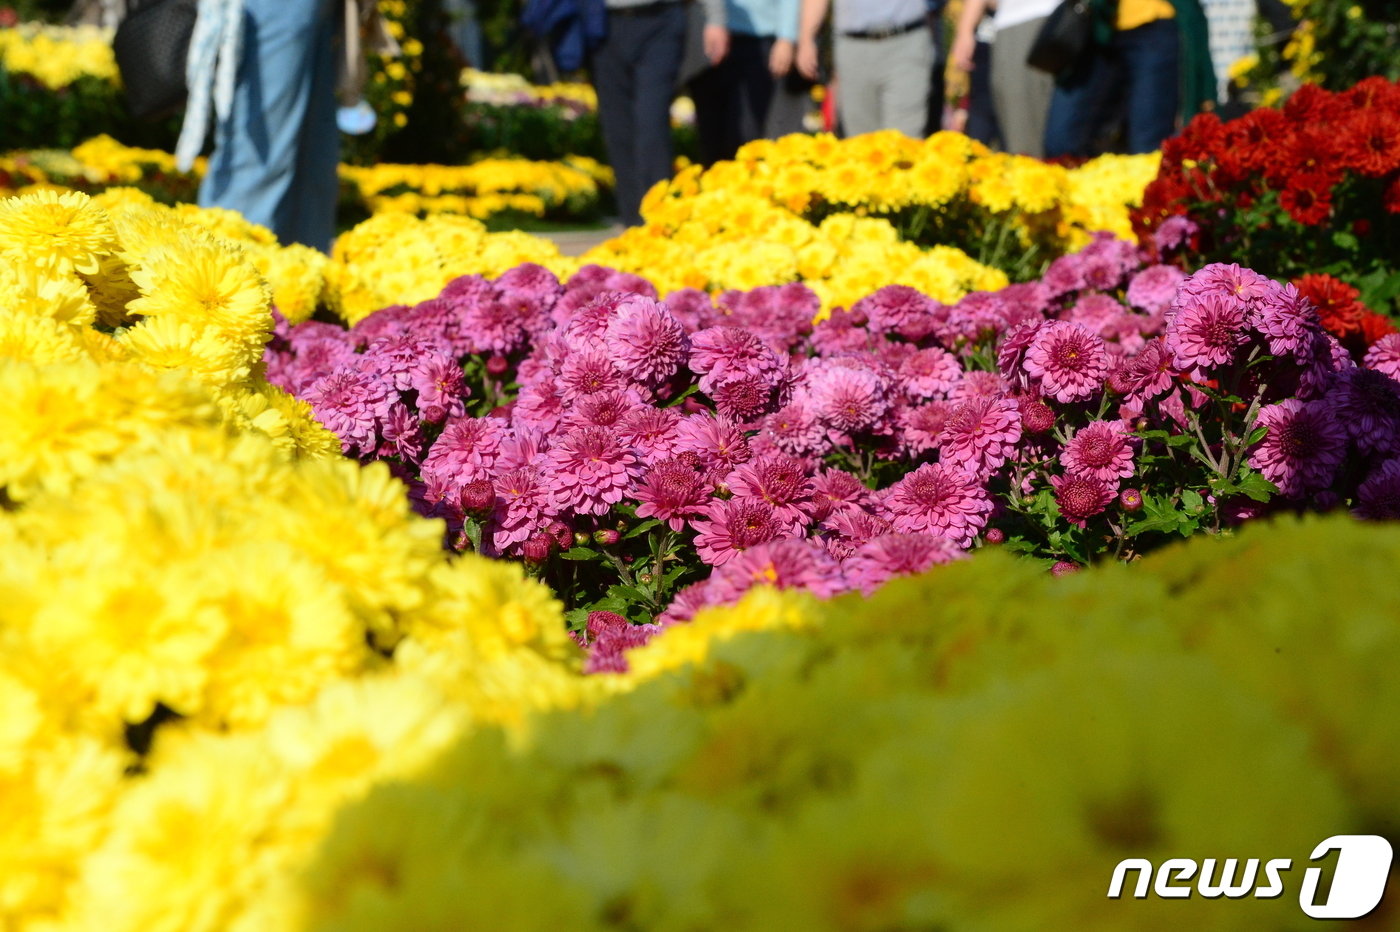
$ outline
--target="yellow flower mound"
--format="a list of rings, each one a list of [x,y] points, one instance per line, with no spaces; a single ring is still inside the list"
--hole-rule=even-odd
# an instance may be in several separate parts
[[[572,157],[560,162],[539,162],[516,158],[487,159],[464,166],[382,164],[364,168],[341,166],[341,177],[353,183],[374,213],[391,212],[414,214],[457,213],[483,220],[506,209],[541,216],[572,202],[597,200],[600,183],[612,184],[611,170],[590,159]]]
[[[15,28],[0,28],[0,68],[9,72],[31,76],[50,90],[61,90],[83,77],[92,77],[103,81],[118,82],[118,73],[111,47],[112,31],[89,26],[71,27],[25,24]]]

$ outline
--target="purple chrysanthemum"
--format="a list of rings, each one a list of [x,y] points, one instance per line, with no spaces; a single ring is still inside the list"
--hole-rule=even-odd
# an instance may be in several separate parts
[[[1394,451],[1400,439],[1400,384],[1389,376],[1373,369],[1355,368],[1337,373],[1329,399],[1334,406],[1335,415],[1359,450],[1365,453]]]
[[[908,340],[919,341],[932,332],[936,313],[940,306],[936,301],[915,289],[904,285],[886,285],[856,302],[851,309],[855,314],[864,314],[871,332],[896,334]]]
[[[818,454],[825,451],[827,447],[825,430],[806,404],[799,402],[794,402],[765,417],[763,422],[761,436],[767,436],[777,448],[794,455]]]
[[[1043,392],[1061,402],[1083,401],[1093,396],[1101,388],[1109,368],[1109,360],[1102,339],[1079,325],[1063,321],[1049,321],[1038,330],[1025,356],[1024,366],[1027,372],[1040,380]]]
[[[393,403],[383,421],[381,432],[383,440],[376,452],[378,457],[395,458],[411,463],[417,463],[421,459],[424,441],[420,421],[417,415],[405,405],[401,403]]]
[[[813,519],[821,523],[833,514],[843,511],[862,511],[874,504],[875,494],[863,484],[857,476],[847,471],[836,469],[823,469],[812,478],[813,489],[812,496]]]
[[[755,499],[765,502],[773,508],[778,517],[795,531],[810,523],[813,506],[812,498],[814,486],[803,465],[799,460],[784,454],[775,454],[756,458],[736,468],[725,480],[736,499]]]
[[[746,424],[754,421],[773,410],[774,386],[764,376],[752,376],[743,378],[727,380],[716,384],[710,393],[721,416]]]
[[[590,641],[584,667],[584,674],[615,673],[625,673],[629,669],[626,657],[627,650],[646,644],[650,639],[664,630],[664,625],[655,623],[634,625],[621,616],[608,612],[594,612],[589,615],[587,629]]]
[[[955,405],[948,415],[938,441],[940,461],[984,480],[1013,456],[1022,432],[1020,412],[1016,401],[1008,397],[972,397]]]
[[[1400,459],[1390,459],[1374,469],[1359,486],[1355,514],[1359,517],[1372,520],[1400,520]]]
[[[915,457],[936,448],[947,421],[956,403],[945,401],[933,401],[922,405],[901,408],[898,413],[898,422],[903,449],[910,455]]]
[[[1116,391],[1138,401],[1153,399],[1167,392],[1172,386],[1178,371],[1175,367],[1172,356],[1161,338],[1155,338],[1145,344],[1137,354],[1122,361],[1110,377],[1110,386]]]
[[[411,388],[417,392],[417,406],[425,421],[438,424],[449,417],[460,417],[464,412],[464,399],[471,393],[464,380],[462,368],[454,359],[438,351],[424,353],[413,365],[408,374]]]
[[[559,437],[545,456],[546,468],[551,478],[551,494],[555,508],[562,512],[604,515],[624,497],[641,471],[636,455],[613,431],[602,427],[589,426],[572,429]]]
[[[691,288],[683,288],[666,295],[665,302],[672,314],[682,325],[688,334],[717,324],[718,317],[710,296],[702,290]]]
[[[523,384],[512,409],[512,418],[517,424],[541,430],[554,431],[562,421],[566,406],[558,381],[551,375]]]
[[[1364,365],[1368,368],[1384,373],[1394,379],[1400,380],[1400,332],[1386,335],[1375,341],[1368,350],[1364,358]]]
[[[887,489],[879,505],[881,514],[888,519],[896,531],[916,533],[929,533],[944,537],[963,548],[969,547],[986,523],[993,505],[984,487],[972,477],[953,467],[943,464],[925,464]]]
[[[966,554],[945,538],[921,534],[892,533],[875,537],[858,546],[842,563],[849,584],[868,596],[889,580],[897,577],[919,574],[934,566],[962,558]]]
[[[658,408],[648,405],[633,408],[616,423],[615,428],[623,441],[629,445],[647,462],[674,455],[677,430],[683,416],[674,408]]]
[[[1241,301],[1214,293],[1209,293],[1192,299],[1178,307],[1165,331],[1166,345],[1179,369],[1192,369],[1223,365],[1233,360],[1236,350],[1248,340],[1245,330],[1246,305]]]
[[[1314,337],[1321,327],[1316,307],[1292,285],[1271,282],[1271,288],[1255,305],[1250,315],[1251,326],[1265,337],[1274,356],[1290,355],[1302,363],[1310,357]]]
[[[784,522],[780,520],[772,507],[760,500],[746,499],[742,500],[714,501],[705,508],[705,517],[692,522],[697,533],[694,543],[698,556],[704,563],[719,567],[744,551],[764,543],[790,535]]]
[[[1051,476],[1050,480],[1060,514],[1069,523],[1082,527],[1086,525],[1087,519],[1102,512],[1115,500],[1117,483],[1110,483],[1090,475],[1068,475],[1064,476]]]
[[[815,415],[824,422],[841,431],[854,432],[873,427],[888,408],[883,381],[874,371],[835,364],[818,365],[810,362],[805,370],[807,377],[806,389]]]
[[[565,357],[560,367],[558,382],[562,397],[571,402],[581,396],[611,390],[620,390],[626,387],[627,379],[606,353],[599,349],[573,351]]]
[[[643,398],[632,388],[624,390],[607,390],[578,397],[564,412],[561,423],[565,429],[586,426],[594,426],[615,428],[627,417],[635,412],[650,409]]]
[[[1164,252],[1174,250],[1186,244],[1197,231],[1199,226],[1187,217],[1180,215],[1174,215],[1166,219],[1153,234],[1153,244],[1157,250]]]
[[[1253,449],[1248,462],[1278,487],[1285,497],[1297,498],[1330,485],[1346,451],[1346,430],[1338,421],[1334,408],[1327,402],[1288,400],[1261,408],[1257,424],[1268,428],[1266,435]]]
[[[381,380],[367,373],[346,367],[314,383],[307,389],[304,398],[311,406],[316,419],[340,438],[345,453],[357,452],[361,455],[372,455],[377,447],[377,433],[379,426],[388,414],[393,399],[389,387]]]
[[[619,302],[604,331],[604,341],[608,354],[623,373],[640,382],[656,385],[670,378],[685,362],[689,353],[689,339],[682,325],[671,314],[666,306],[648,298],[633,295]]]
[[[1111,485],[1115,491],[1120,480],[1128,478],[1136,472],[1132,439],[1122,421],[1094,421],[1077,431],[1060,454],[1060,463],[1070,475],[1088,475]]]
[[[422,478],[432,487],[454,492],[470,482],[491,477],[497,455],[504,440],[509,436],[510,428],[503,420],[495,418],[473,418],[464,417],[450,420],[441,434],[433,444],[422,465]]]
[[[655,462],[644,474],[633,493],[639,504],[635,514],[640,518],[654,518],[665,523],[674,531],[682,530],[688,518],[703,515],[711,497],[711,488],[700,469],[682,459],[670,458]]]

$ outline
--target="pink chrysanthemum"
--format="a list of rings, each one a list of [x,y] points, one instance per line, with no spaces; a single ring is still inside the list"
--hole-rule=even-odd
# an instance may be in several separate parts
[[[711,489],[702,472],[693,465],[680,459],[671,458],[658,461],[646,471],[633,493],[639,504],[635,514],[640,518],[654,518],[665,523],[674,531],[682,530],[687,519],[703,515],[711,497]]]
[[[909,340],[919,341],[933,331],[935,314],[940,306],[935,300],[911,287],[903,285],[886,285],[856,302],[852,308],[853,313],[865,315],[870,330],[877,333],[892,333]]]
[[[1024,366],[1025,355],[1033,343],[1038,332],[1044,324],[1044,320],[1029,320],[1007,331],[1000,340],[997,350],[997,367],[1001,375],[1010,382],[1017,384],[1018,389],[1024,390],[1028,384],[1027,373]]]
[[[1111,484],[1090,475],[1050,476],[1050,482],[1054,490],[1056,502],[1061,516],[1070,523],[1080,527],[1086,526],[1087,519],[1102,512],[1115,500],[1117,483]]]
[[[1267,340],[1271,353],[1276,356],[1292,356],[1301,363],[1310,357],[1315,334],[1320,330],[1320,320],[1315,306],[1291,284],[1272,283],[1269,290],[1255,305],[1250,315],[1250,324]]]
[[[1167,252],[1185,245],[1198,230],[1197,224],[1185,216],[1175,215],[1166,219],[1158,228],[1153,235],[1153,244],[1158,251]]]
[[[648,405],[633,408],[616,423],[615,427],[622,440],[629,445],[647,462],[674,455],[676,436],[682,416],[676,408],[658,408]]]
[[[1170,390],[1178,373],[1171,354],[1160,337],[1146,343],[1136,355],[1123,360],[1110,377],[1109,383],[1113,390],[1139,401],[1153,399]]]
[[[974,397],[957,404],[949,414],[938,440],[940,461],[984,480],[1013,456],[1022,432],[1020,412],[1015,400],[1004,397]]]
[[[916,457],[937,447],[939,439],[956,404],[946,401],[933,401],[922,405],[901,408],[898,413],[898,423],[900,431],[901,446],[908,455]]]
[[[1173,307],[1174,311],[1194,303],[1200,298],[1213,296],[1227,299],[1227,301],[1246,308],[1265,297],[1273,285],[1272,281],[1254,270],[1242,267],[1237,264],[1213,263],[1205,266],[1185,280],[1180,286]]]
[[[806,390],[811,402],[813,412],[820,420],[841,431],[854,432],[873,427],[889,408],[883,381],[874,371],[835,364],[817,365],[810,362],[805,370],[807,378]]]
[[[545,457],[546,468],[550,475],[551,493],[555,508],[562,512],[601,515],[605,514],[626,495],[641,471],[637,458],[613,431],[606,428],[589,426],[570,430],[557,439]]]
[[[561,423],[565,430],[585,426],[616,427],[626,417],[637,411],[649,409],[648,405],[635,389],[629,388],[625,390],[611,389],[578,397],[564,412]]]
[[[626,656],[626,651],[645,644],[664,630],[664,625],[655,623],[634,625],[615,613],[607,612],[595,612],[590,614],[587,625],[591,640],[584,666],[584,674],[625,673],[629,668]],[[594,616],[611,616],[606,619],[595,622]]]
[[[689,334],[714,325],[718,322],[718,314],[709,295],[704,291],[693,288],[683,288],[666,295],[665,302],[672,314],[682,325]]]
[[[1192,369],[1223,365],[1232,361],[1238,348],[1248,340],[1245,330],[1246,305],[1237,300],[1212,293],[1194,298],[1178,308],[1165,330],[1166,344],[1178,368]]]
[[[896,531],[934,534],[948,539],[962,548],[969,547],[986,523],[994,505],[984,488],[972,477],[953,467],[941,463],[923,465],[886,490],[879,506],[882,516],[887,517]]]
[[[1261,408],[1257,424],[1268,428],[1266,435],[1253,449],[1248,462],[1278,488],[1285,497],[1297,498],[1330,485],[1344,456],[1346,448],[1346,430],[1339,422],[1334,408],[1327,402],[1288,400]]]
[[[1400,333],[1393,333],[1383,336],[1370,346],[1364,358],[1364,365],[1368,368],[1384,373],[1394,379],[1400,380]]]
[[[507,354],[518,348],[525,342],[527,335],[525,325],[527,318],[521,314],[519,306],[503,302],[493,287],[490,294],[481,296],[475,300],[462,303],[459,307],[461,332],[472,340],[472,352],[480,354]]]
[[[512,419],[519,425],[552,432],[562,421],[566,407],[558,381],[551,375],[523,385],[512,409]]]
[[[731,327],[713,327],[696,333],[691,339],[691,353],[687,364],[699,377],[699,388],[708,395],[722,382],[758,376],[776,386],[784,377],[786,366],[774,351],[755,335],[747,331]]]
[[[795,402],[781,408],[764,419],[761,435],[768,437],[777,448],[794,455],[820,454],[828,447],[826,432],[806,404]]]
[[[842,564],[848,583],[868,597],[886,582],[896,577],[920,574],[933,566],[964,557],[965,553],[945,538],[921,534],[892,533],[876,537],[860,545]]]
[[[409,391],[412,387],[412,372],[425,356],[440,355],[432,342],[405,335],[392,335],[377,339],[370,344],[365,353],[357,358],[356,363],[361,370],[371,374],[398,391]]]
[[[1151,315],[1158,316],[1165,314],[1170,307],[1181,284],[1186,278],[1186,274],[1172,265],[1154,265],[1146,268],[1133,277],[1127,288],[1126,297],[1129,304]]]
[[[1390,377],[1373,369],[1355,368],[1337,373],[1329,399],[1334,406],[1335,415],[1359,450],[1365,453],[1394,451],[1400,441],[1400,384]]]
[[[685,417],[677,427],[674,448],[676,454],[694,453],[706,466],[727,472],[734,467],[749,460],[752,454],[751,448],[743,430],[733,422],[707,414],[696,414]]]
[[[1095,421],[1076,432],[1066,445],[1060,456],[1060,463],[1070,475],[1086,475],[1110,484],[1116,492],[1119,481],[1131,477],[1135,472],[1133,440],[1122,421]]]
[[[716,384],[710,394],[720,415],[742,423],[751,423],[773,409],[773,387],[764,376],[751,376],[746,378],[729,380]]]
[[[785,524],[780,520],[772,507],[758,499],[714,501],[705,510],[705,517],[692,522],[697,534],[694,543],[697,554],[704,563],[719,567],[744,551],[764,543],[790,535]]]
[[[1004,300],[998,292],[971,292],[959,300],[949,311],[944,333],[951,336],[954,343],[960,340],[974,342],[1005,329],[1008,315]],[[948,342],[945,335],[944,342]]]
[[[608,354],[623,373],[640,382],[656,385],[670,378],[685,362],[689,353],[689,339],[683,327],[670,313],[666,306],[644,296],[632,295],[620,302],[606,326],[604,341]]]
[[[814,486],[802,463],[794,458],[781,453],[757,458],[738,467],[728,476],[726,483],[737,499],[756,499],[771,505],[779,519],[796,531],[810,523],[813,506],[812,498]]]
[[[610,390],[621,390],[627,387],[626,377],[606,353],[598,349],[590,349],[570,352],[561,363],[558,384],[565,401],[572,401],[582,396]]]
[[[940,348],[932,347],[915,351],[902,361],[897,370],[900,381],[910,398],[926,399],[943,399],[949,396],[962,378],[963,371],[955,356]]]
[[[1372,520],[1400,520],[1400,460],[1390,459],[1374,469],[1359,486],[1355,514],[1359,517]]]
[[[388,413],[393,399],[388,385],[368,373],[346,368],[315,382],[307,389],[304,399],[310,404],[317,420],[340,438],[343,452],[372,456],[377,446],[377,430]]]
[[[390,408],[383,422],[381,431],[383,439],[376,456],[387,458],[396,458],[411,463],[417,463],[421,459],[424,441],[420,421],[417,415],[404,404],[395,403]]]
[[[889,521],[872,513],[857,509],[846,509],[834,512],[822,522],[822,529],[830,533],[823,541],[829,553],[839,560],[847,559],[859,546],[872,539],[891,532],[892,526]]]
[[[822,356],[831,357],[841,354],[863,351],[869,349],[874,339],[871,333],[862,326],[866,321],[864,313],[858,315],[841,308],[835,308],[829,317],[815,325],[810,341],[814,350]]]
[[[840,566],[817,542],[795,539],[783,539],[757,545],[733,557],[715,570],[706,584],[713,604],[730,604],[738,601],[748,590],[761,585],[770,585],[779,589],[809,591],[819,598],[830,598],[848,589]]]
[[[422,478],[431,485],[455,492],[468,483],[481,479],[489,479],[502,444],[511,431],[505,421],[495,418],[458,418],[449,422],[433,445],[423,463]]]
[[[494,477],[496,503],[489,528],[494,546],[501,552],[513,552],[531,536],[542,528],[553,511],[550,485],[538,468],[527,466],[504,471]]]
[[[417,407],[424,420],[430,423],[438,423],[450,417],[460,417],[464,412],[464,400],[471,392],[465,383],[461,366],[452,358],[440,352],[425,353],[409,370],[410,385],[417,393]]]
[[[1100,390],[1109,369],[1109,360],[1102,339],[1079,325],[1063,321],[1049,321],[1038,330],[1026,354],[1024,365],[1027,372],[1040,380],[1043,393],[1063,403],[1087,400]]]

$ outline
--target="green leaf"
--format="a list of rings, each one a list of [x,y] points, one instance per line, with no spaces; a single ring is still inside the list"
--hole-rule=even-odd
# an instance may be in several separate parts
[[[1260,425],[1251,431],[1246,438],[1246,447],[1251,447],[1263,440],[1268,431],[1267,425]]]
[[[1159,515],[1147,518],[1134,524],[1127,528],[1126,533],[1127,537],[1135,537],[1144,533],[1155,532],[1172,532],[1178,529],[1181,516],[1174,512],[1167,514]]]
[[[1168,437],[1166,441],[1169,447],[1176,448],[1188,447],[1196,443],[1198,439],[1193,436],[1185,434],[1174,434]]]
[[[602,559],[602,554],[589,548],[576,546],[560,554],[562,559],[572,561],[583,561],[598,560]]]
[[[582,630],[586,625],[589,609],[585,608],[576,608],[565,612],[564,616],[566,620],[568,628],[575,631]]]
[[[628,603],[648,601],[648,597],[638,589],[624,584],[615,584],[607,588],[607,596],[610,598],[616,598]]]
[[[1204,508],[1204,499],[1197,491],[1188,489],[1183,492],[1181,497],[1183,506],[1188,513],[1193,514],[1199,513]]]
[[[1266,502],[1279,492],[1278,487],[1259,473],[1252,471],[1246,471],[1237,481],[1235,485],[1239,492],[1258,502]]]
[[[646,533],[661,523],[658,519],[651,518],[635,526],[623,535],[623,539],[633,539]]]

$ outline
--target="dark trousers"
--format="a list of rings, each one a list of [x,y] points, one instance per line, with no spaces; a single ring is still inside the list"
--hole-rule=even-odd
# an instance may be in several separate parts
[[[765,137],[769,112],[775,93],[775,81],[768,69],[768,60],[774,41],[773,36],[756,36],[732,32],[728,54],[720,63],[701,72],[691,83],[691,93],[695,105],[700,161],[706,166],[733,158],[739,147],[748,142]]]
[[[1130,154],[1151,153],[1175,132],[1179,103],[1180,39],[1176,19],[1159,20],[1125,32],[1116,32],[1109,48],[1096,47],[1072,73],[1057,83],[1051,102],[1045,134],[1045,157],[1068,156],[1088,157],[1097,154],[1095,145],[1106,129],[1121,113],[1125,124],[1122,150]]]
[[[644,194],[655,182],[671,177],[673,165],[670,108],[685,47],[687,14],[682,2],[665,2],[634,9],[609,9],[608,37],[593,55],[591,64],[605,146],[616,177],[616,196],[621,222],[629,226],[641,223],[639,209]]]
[[[991,43],[977,41],[974,48],[973,59],[974,68],[970,76],[970,84],[967,121],[964,130],[965,135],[986,145],[1000,147],[1002,143],[998,118],[993,99],[990,80],[991,72]]]

